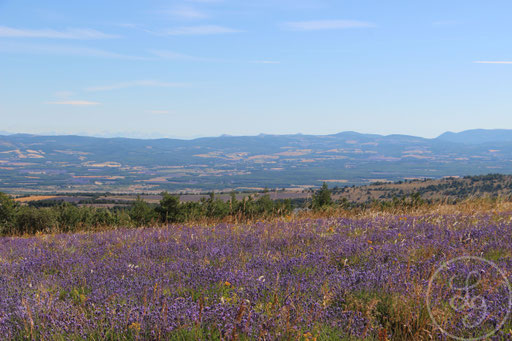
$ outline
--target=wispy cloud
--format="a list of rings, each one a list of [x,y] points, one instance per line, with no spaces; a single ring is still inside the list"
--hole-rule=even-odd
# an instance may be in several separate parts
[[[288,22],[283,24],[282,27],[287,30],[298,31],[309,31],[332,30],[340,29],[363,28],[371,28],[376,26],[369,22],[353,20],[314,20],[312,21],[304,21]]]
[[[91,92],[106,91],[118,90],[135,87],[182,87],[186,84],[182,83],[162,82],[153,80],[140,80],[137,81],[122,82],[108,85],[100,86],[89,87],[84,90]]]
[[[176,7],[166,11],[164,12],[172,16],[181,18],[186,19],[204,19],[209,17],[209,15],[204,12],[189,6],[179,6],[181,7]]]
[[[63,105],[78,106],[93,106],[101,104],[97,102],[88,101],[84,100],[68,100],[66,101],[59,101],[47,102],[47,104]]]
[[[77,46],[46,44],[34,44],[12,43],[2,43],[0,46],[0,52],[20,54],[24,54],[63,55],[68,56],[91,57],[119,59],[136,60],[148,60],[149,58],[137,56],[126,55],[118,53],[100,49]]]
[[[512,64],[512,61],[475,61],[472,63],[483,64]]]
[[[167,50],[151,50],[147,52],[162,59],[182,61],[204,62],[223,63],[240,63],[263,64],[280,64],[280,61],[272,60],[253,60],[249,61],[239,60],[226,59],[208,58],[194,56]]]
[[[190,61],[216,61],[212,59],[211,59],[193,56],[176,52],[167,50],[150,50],[149,52],[154,55],[163,59],[175,60]]]
[[[3,26],[0,26],[0,37],[23,38],[37,38],[60,39],[70,39],[83,40],[102,39],[117,38],[120,36],[105,33],[92,29],[67,29],[63,30],[45,29],[22,29]]]
[[[223,26],[213,25],[200,25],[198,26],[186,26],[174,28],[169,29],[162,32],[163,35],[170,35],[174,36],[183,35],[209,35],[224,34],[242,32],[239,30]]]

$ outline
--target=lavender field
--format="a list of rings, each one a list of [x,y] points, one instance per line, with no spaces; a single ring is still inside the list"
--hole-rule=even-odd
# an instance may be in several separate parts
[[[500,325],[499,317],[506,316],[507,293],[495,286],[488,292],[486,308],[495,309],[475,328],[466,330],[462,319],[450,310],[450,303],[443,304],[443,291],[433,289],[430,313],[426,303],[427,288],[436,268],[445,261],[463,255],[479,256],[494,263],[511,279],[512,263],[512,213],[465,214],[438,214],[414,216],[378,215],[355,218],[298,219],[264,223],[206,226],[172,226],[165,228],[129,229],[87,234],[44,235],[26,238],[4,238],[0,240],[0,339],[37,340],[319,340],[398,340],[449,339],[439,327],[470,339],[501,326],[491,338],[499,340],[509,339],[512,334],[509,320]]]

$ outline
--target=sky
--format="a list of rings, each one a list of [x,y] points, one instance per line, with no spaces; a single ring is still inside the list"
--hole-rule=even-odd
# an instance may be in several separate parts
[[[277,134],[329,134],[345,131],[385,134],[407,134],[433,138],[446,131],[459,131],[475,128],[512,128],[512,43],[511,1],[439,0],[420,1],[366,0],[96,0],[80,1],[0,0],[0,131],[13,133],[72,134],[103,136],[195,138],[203,136]]]

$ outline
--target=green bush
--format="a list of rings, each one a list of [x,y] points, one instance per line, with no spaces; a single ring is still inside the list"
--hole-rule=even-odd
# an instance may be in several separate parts
[[[167,223],[178,222],[183,220],[183,215],[180,209],[180,201],[178,196],[172,195],[167,192],[162,193],[163,198],[161,199],[160,204],[156,209],[156,213],[157,212],[162,223]]]
[[[212,193],[209,197],[198,202],[180,202],[179,197],[166,192],[162,193],[162,199],[158,205],[150,205],[139,197],[135,201],[130,207],[98,208],[77,205],[60,201],[54,201],[50,204],[37,202],[26,205],[17,205],[11,197],[0,192],[0,235],[25,234],[31,234],[39,232],[72,232],[95,229],[102,227],[111,227],[148,226],[158,221],[162,223],[176,223],[190,221],[195,221],[205,218],[217,220],[222,220],[230,217],[236,219],[248,220],[278,216],[289,214],[292,210],[291,200],[272,200],[267,193],[255,200],[252,195],[240,201],[236,199],[236,194],[232,193],[230,200],[224,201],[218,198]]]
[[[20,206],[17,210],[16,215],[16,219],[15,228],[13,232],[16,234],[33,234],[39,232],[50,232],[54,231],[58,224],[56,217],[52,209],[44,208],[36,208],[28,206]]]
[[[13,199],[9,196],[5,194],[0,192],[0,233],[8,233],[13,228],[15,221],[16,208],[16,204]]]
[[[144,226],[148,225],[156,220],[156,214],[155,210],[150,207],[149,204],[144,201],[138,196],[136,200],[132,205],[129,214],[132,221],[137,227]]]

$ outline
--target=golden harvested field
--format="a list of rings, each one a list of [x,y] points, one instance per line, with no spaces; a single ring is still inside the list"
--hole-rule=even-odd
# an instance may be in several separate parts
[[[54,199],[58,197],[56,196],[51,196],[37,195],[33,195],[35,196],[22,197],[13,199],[17,202],[24,203],[29,202],[43,200]]]

